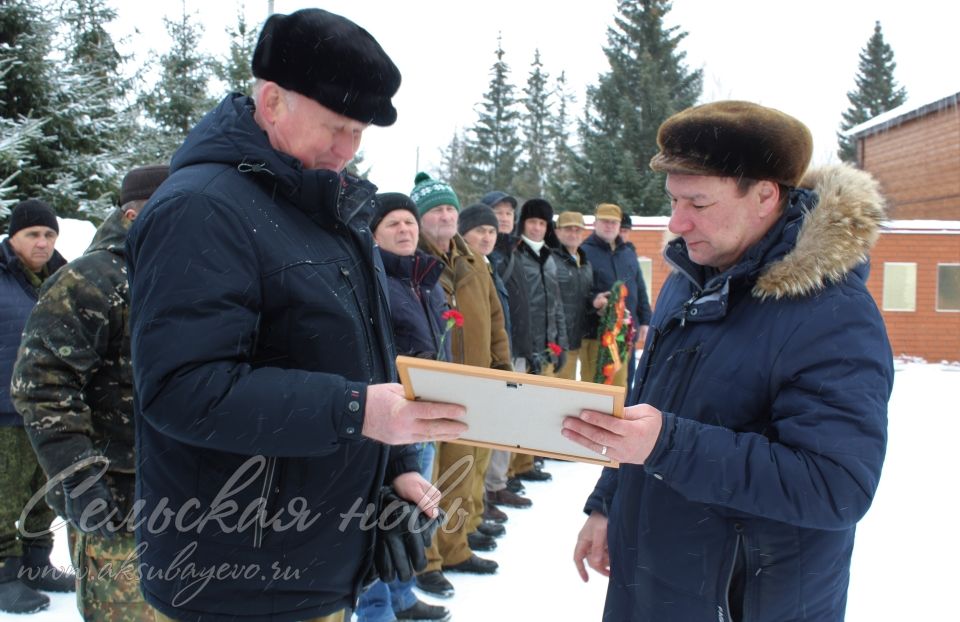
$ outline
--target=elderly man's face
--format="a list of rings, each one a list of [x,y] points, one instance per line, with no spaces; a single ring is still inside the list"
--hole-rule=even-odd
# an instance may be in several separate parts
[[[443,204],[432,208],[421,216],[421,233],[436,245],[441,246],[441,250],[446,250],[443,246],[448,245],[450,240],[454,237],[457,231],[459,212],[453,205]]]
[[[23,264],[33,272],[39,272],[51,258],[54,252],[58,233],[49,227],[43,226],[34,226],[21,229],[8,239],[14,252]]]
[[[508,201],[504,201],[497,204],[492,208],[498,222],[498,232],[511,234],[514,228],[515,211],[512,205]]]
[[[479,225],[462,234],[462,236],[469,247],[475,252],[484,256],[488,256],[493,250],[495,246],[497,238],[497,229],[490,225]]]
[[[620,223],[619,219],[596,219],[594,225],[595,232],[598,237],[608,243],[612,243],[616,239],[620,232],[619,224]]]
[[[277,150],[297,158],[306,170],[322,169],[340,172],[347,166],[359,149],[363,131],[367,128],[367,124],[336,113],[313,100],[293,91],[283,89],[272,83],[263,92],[264,105],[258,99],[258,106],[265,105],[269,108],[269,113],[265,114],[266,130],[272,146]]]
[[[373,237],[381,248],[396,255],[409,256],[415,253],[419,238],[419,227],[416,219],[412,213],[404,209],[395,209],[387,214],[378,225]]]
[[[668,227],[670,231],[684,238],[690,259],[698,264],[723,270],[735,264],[745,251],[762,237],[779,215],[779,190],[775,183],[760,181],[745,194],[741,196],[734,179],[725,177],[667,174],[666,191],[671,201],[672,212]]]
[[[558,238],[563,246],[568,249],[575,249],[579,247],[582,241],[584,232],[584,228],[574,225],[569,226],[557,227],[556,231]]]

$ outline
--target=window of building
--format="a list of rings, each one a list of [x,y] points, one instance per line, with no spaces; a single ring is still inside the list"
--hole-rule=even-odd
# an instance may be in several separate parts
[[[638,261],[640,269],[647,291],[648,298],[649,298],[652,305],[654,298],[651,288],[652,288],[652,259],[648,257],[639,257]]]
[[[939,264],[937,276],[937,303],[936,307],[937,311],[960,311],[960,264]]]
[[[917,267],[916,263],[904,263],[888,262],[884,264],[883,281],[883,311],[916,311],[916,303]]]

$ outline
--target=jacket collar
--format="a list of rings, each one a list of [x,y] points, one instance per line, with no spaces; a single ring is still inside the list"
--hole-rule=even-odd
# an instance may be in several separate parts
[[[409,280],[416,286],[431,287],[436,284],[443,271],[443,265],[439,259],[418,248],[414,254],[409,256],[400,256],[380,248],[379,252],[382,258],[385,271],[389,277],[398,279]]]
[[[194,164],[217,163],[235,167],[240,173],[252,176],[270,191],[281,195],[319,224],[330,227],[340,223],[362,228],[368,224],[373,211],[369,199],[376,191],[375,185],[348,174],[322,170],[305,170],[297,159],[273,148],[267,136],[254,119],[255,106],[251,98],[235,93],[228,96],[200,121],[171,160],[171,172]]]
[[[609,253],[615,253],[620,251],[627,244],[619,234],[615,239],[613,247],[607,242],[601,238],[593,231],[580,246],[588,245],[603,249],[604,250]]]
[[[784,214],[758,243],[751,247],[736,264],[722,273],[697,265],[689,259],[683,239],[677,238],[668,243],[663,255],[667,262],[694,285],[694,296],[682,306],[681,320],[706,321],[723,316],[728,308],[731,289],[748,286],[753,297],[760,299],[800,298],[816,293],[831,283],[839,282],[867,261],[869,251],[876,241],[884,214],[884,202],[877,182],[868,174],[845,165],[837,165],[809,172],[798,188],[791,191]]]
[[[452,239],[450,253],[448,254],[446,250],[442,250],[437,247],[429,240],[421,235],[419,243],[420,248],[429,254],[440,259],[447,265],[452,266],[458,257],[462,257],[469,262],[472,263],[478,259],[460,235],[457,232]]]
[[[125,257],[125,242],[128,232],[133,221],[126,219],[122,207],[118,207],[110,213],[97,230],[85,253],[89,253],[94,251],[105,250]]]

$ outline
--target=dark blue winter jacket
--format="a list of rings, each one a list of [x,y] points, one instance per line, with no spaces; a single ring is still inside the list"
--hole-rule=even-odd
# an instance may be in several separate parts
[[[383,273],[368,225],[375,188],[367,182],[328,171],[304,170],[298,161],[273,149],[253,118],[253,100],[234,94],[201,120],[171,160],[171,174],[135,221],[127,241],[131,302],[132,355],[136,390],[137,492],[144,516],[182,513],[182,519],[143,521],[137,527],[143,590],[149,604],[180,620],[304,620],[352,607],[371,563],[375,530],[361,528],[360,518],[387,476],[418,469],[414,451],[394,451],[361,435],[367,385],[393,380],[394,356]],[[188,562],[196,572],[232,571],[204,582],[186,574]]]
[[[38,299],[39,290],[32,285],[23,271],[23,265],[10,244],[7,238],[0,242],[0,427],[23,427],[22,417],[15,410],[10,393],[10,385],[12,372],[27,320]],[[45,268],[50,275],[67,261],[56,250]]]
[[[886,411],[893,380],[892,357],[882,318],[865,284],[865,257],[877,234],[883,206],[874,182],[866,174],[842,166],[822,172],[814,192],[794,190],[783,218],[732,267],[717,275],[689,261],[682,239],[669,243],[665,256],[674,269],[660,293],[630,404],[647,403],[663,412],[663,428],[646,463],[605,470],[586,508],[607,514],[611,572],[604,621],[716,620],[741,622],[830,621],[843,620],[855,526],[870,506],[879,479],[886,446]]]
[[[576,258],[561,246],[553,249],[553,256],[556,261],[558,287],[563,304],[567,339],[571,350],[580,349],[582,338],[596,338],[596,324],[594,321],[593,332],[589,332],[591,316],[596,316],[592,303],[595,295],[593,273],[592,267],[584,252],[578,248]]]
[[[443,288],[437,283],[443,271],[443,263],[418,248],[413,256],[401,256],[379,249],[387,276],[389,305],[397,354],[435,359],[439,348],[443,348],[442,360],[450,360],[450,339],[443,339],[445,324],[440,315],[448,308]]]
[[[615,242],[615,248],[611,249],[610,245],[593,233],[583,243],[581,247],[593,269],[594,288],[593,295],[610,290],[616,281],[623,281],[627,287],[628,293],[626,307],[637,321],[638,326],[650,324],[651,310],[646,286],[640,269],[635,247],[618,236]],[[600,317],[598,313],[588,313],[588,338],[597,339]]]

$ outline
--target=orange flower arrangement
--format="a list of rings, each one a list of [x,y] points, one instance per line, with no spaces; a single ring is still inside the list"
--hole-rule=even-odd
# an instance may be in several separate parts
[[[630,312],[626,307],[628,288],[622,281],[617,281],[612,288],[605,311],[600,323],[598,338],[601,346],[598,356],[598,360],[594,381],[600,383],[609,385],[613,383],[613,377],[622,366],[627,358],[628,350],[632,341],[632,335],[634,328]]]

